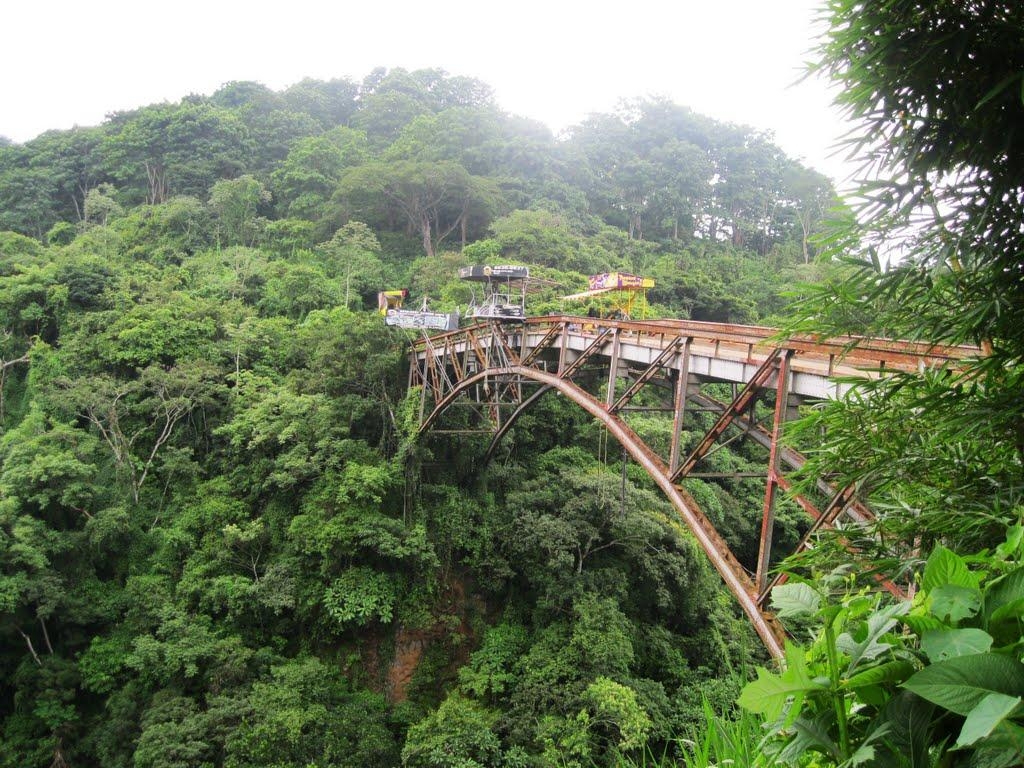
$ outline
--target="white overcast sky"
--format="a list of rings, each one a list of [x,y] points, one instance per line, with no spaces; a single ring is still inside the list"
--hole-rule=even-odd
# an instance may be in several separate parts
[[[797,82],[817,30],[817,9],[825,0],[475,0],[356,0],[274,2],[225,0],[150,2],[143,0],[8,0],[0,16],[6,33],[0,51],[0,134],[20,143],[48,129],[99,124],[107,113],[198,93],[209,94],[229,80],[255,80],[279,90],[305,77],[362,79],[373,67],[436,68],[486,81],[505,111],[538,119],[557,132],[596,112],[611,111],[623,97],[664,96],[714,118],[773,131],[777,142],[789,154],[841,181],[850,171],[831,149],[845,128],[820,81]]]

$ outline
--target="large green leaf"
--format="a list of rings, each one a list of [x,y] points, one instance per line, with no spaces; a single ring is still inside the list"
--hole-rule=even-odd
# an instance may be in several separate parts
[[[829,732],[835,720],[831,710],[825,710],[812,719],[800,716],[791,725],[792,736],[785,746],[775,757],[777,761],[789,765],[796,765],[806,759],[807,754],[813,751],[820,752],[834,759],[839,759],[841,754],[837,745]]]
[[[986,587],[986,612],[988,613],[1007,603],[1024,598],[1024,567],[1021,567],[989,583]]]
[[[1008,636],[1002,639],[1013,641],[1013,634],[1017,629],[1017,620],[1024,616],[1024,568],[1019,568],[988,585],[985,592],[983,613],[986,628],[997,635],[1003,636],[1009,630]],[[1007,622],[1009,627],[1001,626]]]
[[[989,626],[1004,622],[1024,618],[1024,598],[1021,598],[1002,605],[993,612],[988,620]]]
[[[978,578],[969,571],[963,559],[947,548],[939,545],[933,551],[927,562],[922,579],[922,588],[930,594],[934,589],[948,585],[952,585],[970,589],[978,589]]]
[[[996,548],[996,555],[1001,558],[1008,559],[1016,557],[1018,551],[1024,543],[1024,526],[1018,525],[1013,525],[1007,531],[1006,540]],[[1024,84],[1024,78],[1022,78],[1022,84]]]
[[[929,604],[931,612],[937,617],[955,624],[978,613],[981,607],[982,596],[979,589],[950,584],[934,588],[929,594]]]
[[[773,588],[771,592],[771,606],[779,618],[788,618],[815,614],[819,610],[821,595],[806,583],[786,583]]]
[[[981,700],[968,714],[956,743],[955,747],[963,747],[968,746],[990,735],[994,729],[1015,711],[1022,701],[1020,696],[1009,696],[999,693],[990,693]]]
[[[743,689],[738,700],[740,706],[752,712],[765,715],[769,720],[780,718],[788,702],[792,701],[790,717],[797,717],[804,698],[810,692],[824,690],[826,686],[811,677],[807,668],[803,648],[786,643],[786,669],[778,675],[763,668],[757,668],[758,679],[747,684]]]
[[[883,725],[869,733],[866,737],[855,744],[856,748],[852,755],[842,764],[842,768],[854,768],[859,765],[870,764],[877,765],[876,748],[887,742],[889,738],[889,728],[887,724]]]
[[[888,732],[886,743],[889,750],[899,758],[894,764],[913,768],[929,768],[932,764],[929,750],[935,705],[922,699],[909,691],[903,690],[891,698],[883,709],[879,718],[880,727],[886,727]]]
[[[924,632],[921,638],[921,647],[924,652],[933,663],[942,661],[951,658],[988,652],[992,647],[993,639],[987,632],[976,628],[960,628],[956,629],[931,630]]]
[[[907,625],[914,633],[921,635],[930,630],[938,630],[947,628],[947,625],[931,614],[915,614],[906,615],[903,619],[903,623]]]
[[[972,768],[1004,768],[1008,766],[1021,766],[1021,755],[1024,755],[1024,727],[1010,720],[1003,720],[983,742],[974,745],[975,752],[972,756]]]
[[[899,617],[905,615],[910,609],[910,601],[901,601],[876,611],[869,616],[866,623],[857,628],[855,634],[844,632],[837,639],[837,647],[851,658],[847,670],[847,675],[852,674],[861,664],[872,660],[890,650],[892,644],[881,639],[899,623]]]
[[[961,656],[929,665],[907,680],[904,686],[923,698],[958,714],[967,715],[990,693],[999,693],[1011,696],[1024,696],[1024,664],[1010,657],[993,653],[985,653],[967,656]]]
[[[843,687],[849,689],[853,689],[890,683],[900,682],[908,678],[914,671],[915,667],[911,662],[903,660],[895,660],[871,667],[852,676],[844,682]]]

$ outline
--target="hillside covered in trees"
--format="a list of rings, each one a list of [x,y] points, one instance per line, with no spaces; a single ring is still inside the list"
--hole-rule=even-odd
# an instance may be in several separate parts
[[[768,137],[661,102],[638,102],[590,119],[562,137],[500,111],[481,82],[433,71],[375,71],[361,83],[304,81],[279,94],[252,83],[230,83],[215,94],[113,115],[102,125],[0,145],[0,758],[2,766],[700,766],[955,766],[1012,768],[1024,753],[1024,283],[1021,279],[1024,12],[1017,3],[833,0],[815,68],[836,82],[870,180],[847,216],[824,179],[783,156]],[[590,272],[621,269],[654,277],[652,313],[737,322],[782,320],[791,333],[884,336],[974,347],[955,367],[887,372],[809,410],[786,437],[812,449],[797,485],[827,476],[836,488],[853,488],[877,513],[864,525],[818,536],[772,597],[791,634],[783,666],[756,669],[764,653],[664,500],[591,421],[557,396],[536,404],[485,466],[478,439],[415,435],[416,401],[404,393],[406,335],[384,327],[370,306],[378,288],[405,286],[446,310],[468,301],[457,267],[527,262],[548,287],[531,298],[533,313],[557,312]],[[686,485],[743,562],[755,558],[760,485],[743,477],[755,457],[739,442],[708,457],[722,479],[691,478]],[[781,551],[804,531],[790,503],[779,508]],[[709,416],[694,408],[683,431],[702,435]],[[827,207],[839,214],[826,239],[815,238]],[[781,316],[785,290],[799,298],[793,315]],[[895,579],[898,595],[878,592],[876,579]]]
[[[784,306],[781,291],[818,270],[811,236],[835,197],[827,179],[791,160],[757,130],[720,123],[670,103],[645,100],[593,118],[557,139],[543,126],[501,112],[484,83],[435,71],[379,70],[361,82],[306,80],[278,93],[254,83],[230,83],[215,93],[111,115],[101,126],[49,132],[23,145],[0,145],[0,763],[6,766],[386,766],[602,764],[666,745],[700,715],[702,694],[724,705],[737,693],[737,673],[762,652],[690,539],[642,474],[626,473],[585,415],[554,399],[524,419],[502,459],[483,469],[479,444],[438,439],[418,445],[404,391],[406,339],[371,310],[377,290],[402,286],[446,309],[468,301],[456,269],[469,263],[524,262],[556,285],[535,298],[531,312],[561,311],[558,296],[581,289],[588,274],[617,268],[653,276],[652,310],[666,316],[740,322],[763,321]],[[756,522],[736,513],[758,509],[760,488],[737,480],[694,485],[715,519],[734,518],[731,542],[739,552],[756,546]],[[721,467],[742,470],[744,455],[723,450]]]

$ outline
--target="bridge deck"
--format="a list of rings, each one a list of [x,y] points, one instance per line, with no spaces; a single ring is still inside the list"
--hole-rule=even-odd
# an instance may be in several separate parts
[[[843,379],[875,377],[889,370],[916,372],[929,367],[955,366],[958,361],[982,354],[978,347],[934,345],[919,342],[851,337],[824,339],[801,337],[780,340],[775,328],[678,320],[620,321],[561,315],[528,318],[524,323],[504,326],[509,347],[520,352],[528,352],[543,342],[550,329],[561,326],[569,353],[581,353],[605,329],[619,330],[618,357],[625,362],[649,366],[667,346],[690,339],[690,373],[719,381],[745,384],[773,350],[784,349],[793,351],[791,394],[818,399],[839,396],[851,387]],[[453,353],[465,354],[468,350],[464,329],[432,337],[431,345],[442,346],[450,340]],[[414,344],[415,354],[421,361],[426,354],[426,342],[420,338]]]

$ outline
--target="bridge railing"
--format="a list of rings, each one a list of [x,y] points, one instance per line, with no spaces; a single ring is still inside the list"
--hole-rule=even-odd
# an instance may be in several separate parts
[[[614,328],[642,339],[646,338],[659,346],[675,338],[687,338],[693,341],[747,352],[748,358],[763,357],[774,349],[784,348],[797,352],[801,360],[826,364],[829,375],[870,371],[891,370],[913,372],[929,367],[954,366],[960,361],[981,356],[982,349],[972,346],[952,346],[910,341],[849,336],[826,338],[807,336],[780,337],[777,328],[673,319],[651,320],[617,320],[565,315],[548,315],[527,318],[523,323],[510,324],[509,332],[544,333],[553,326],[561,325],[574,331],[595,331]],[[460,329],[431,337],[433,345],[449,338],[455,340],[467,330]],[[413,343],[415,352],[423,352],[428,342],[421,338]],[[486,322],[471,327],[486,327]]]

